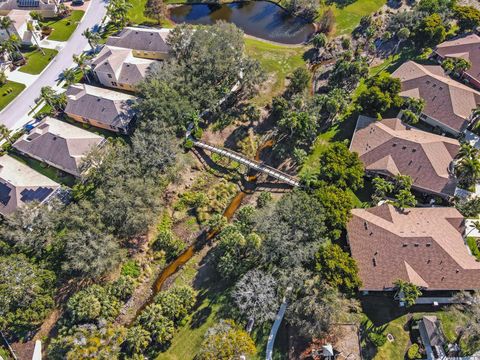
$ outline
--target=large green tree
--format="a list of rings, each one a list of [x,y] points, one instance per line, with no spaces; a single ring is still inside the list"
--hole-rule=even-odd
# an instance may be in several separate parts
[[[330,244],[321,246],[315,257],[315,269],[322,281],[326,281],[330,285],[349,295],[353,295],[358,287],[361,285],[361,281],[358,275],[358,268],[356,262],[348,253],[344,251],[337,244]]]

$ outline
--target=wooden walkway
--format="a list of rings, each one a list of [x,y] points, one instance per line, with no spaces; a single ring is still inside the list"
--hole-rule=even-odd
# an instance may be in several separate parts
[[[295,187],[299,187],[300,183],[297,178],[287,174],[274,168],[254,160],[250,160],[242,155],[231,150],[227,149],[220,148],[202,141],[194,140],[193,141],[194,146],[201,148],[228,158],[233,160],[250,168],[268,175],[276,179],[284,182],[290,185]]]

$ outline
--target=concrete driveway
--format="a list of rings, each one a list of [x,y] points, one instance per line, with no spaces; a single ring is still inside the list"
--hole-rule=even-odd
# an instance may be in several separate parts
[[[90,28],[101,22],[106,13],[106,1],[102,0],[90,0],[90,5],[76,29],[66,44],[39,77],[18,96],[5,108],[0,113],[0,123],[5,125],[10,129],[18,129],[28,122],[29,118],[28,113],[35,105],[35,100],[40,95],[40,91],[43,86],[55,86],[62,71],[73,64],[72,55],[81,53],[88,47],[88,43],[82,34],[85,29]]]

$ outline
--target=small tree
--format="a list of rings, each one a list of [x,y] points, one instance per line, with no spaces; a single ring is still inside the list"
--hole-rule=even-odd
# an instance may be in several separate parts
[[[158,25],[160,25],[162,21],[166,18],[168,11],[168,10],[167,6],[163,0],[149,0],[145,9],[145,14],[146,16],[157,20]]]
[[[256,353],[256,349],[255,344],[248,334],[243,330],[232,320],[221,320],[218,324],[210,328],[207,332],[204,340],[197,355],[199,360],[215,360],[238,359],[242,356],[250,357]]]
[[[405,303],[407,307],[413,306],[416,302],[417,298],[422,295],[422,293],[419,287],[413,284],[400,279],[393,282],[397,289],[395,296],[397,299]]]
[[[296,69],[295,69],[291,76],[290,77],[290,82],[288,88],[290,92],[290,93],[294,94],[303,92],[308,86],[310,82],[311,78],[311,76],[308,70],[304,67],[300,67]]]
[[[327,43],[328,39],[326,35],[323,33],[318,33],[320,34],[316,34],[312,40],[314,47],[318,49],[324,47]]]

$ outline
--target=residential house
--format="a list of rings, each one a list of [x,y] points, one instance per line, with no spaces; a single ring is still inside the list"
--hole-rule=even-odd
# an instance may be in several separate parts
[[[446,41],[440,44],[434,49],[433,56],[435,58],[440,62],[448,58],[461,58],[471,62],[471,67],[462,74],[462,77],[474,86],[480,89],[480,37],[476,34],[470,34],[452,40]]]
[[[157,61],[148,59],[138,58],[133,56],[133,50],[106,45],[95,58],[92,63],[93,70],[99,82],[106,87],[112,87],[130,91],[134,91],[137,84],[145,78],[148,72]]]
[[[40,32],[36,29],[37,21],[33,20],[30,15],[30,11],[22,10],[13,10],[8,13],[8,17],[12,20],[12,25],[9,29],[8,32],[4,29],[0,29],[0,40],[7,40],[9,37],[9,31],[11,35],[16,35],[22,44],[29,45],[35,44],[39,41],[40,37]],[[33,30],[32,32],[28,29],[29,25],[27,24],[33,24]]]
[[[47,18],[51,17],[55,17],[57,14],[57,4],[55,0],[5,0],[0,2],[0,15],[7,15],[10,11],[15,10],[20,10],[28,12],[35,11]]]
[[[170,31],[170,29],[158,29],[134,27],[125,27],[118,35],[109,37],[105,45],[131,49],[133,50],[133,56],[137,57],[150,59],[163,60],[168,57],[170,48],[166,41]]]
[[[132,108],[135,97],[124,93],[83,84],[73,84],[67,90],[67,104],[65,109],[65,113],[74,120],[112,131],[124,134],[128,134],[131,123],[134,119],[134,112]]]
[[[60,187],[60,185],[47,177],[31,169],[31,168],[17,160],[7,155],[0,157],[0,214],[4,216],[10,214],[20,207],[29,202],[35,201],[41,203],[47,201]]]
[[[53,118],[48,117],[44,119],[35,127],[16,141],[13,147],[21,153],[48,164],[65,172],[73,175],[79,177],[82,171],[81,166],[85,156],[92,150],[104,143],[105,139],[101,136],[85,130],[81,128]]]
[[[444,198],[453,197],[457,183],[453,170],[453,162],[459,151],[460,145],[457,140],[419,130],[404,123],[399,119],[395,118],[380,121],[364,116],[359,116],[354,134],[351,142],[350,149],[358,154],[365,167],[367,174],[380,175],[391,177],[401,174],[410,176],[413,181],[413,188],[424,193],[438,195]]]
[[[421,320],[418,321],[418,326],[421,339],[427,356],[427,360],[443,359],[447,359],[447,356],[444,350],[446,344],[445,339],[442,332],[440,323],[436,316],[430,315],[424,315]]]
[[[441,66],[435,65],[422,65],[412,61],[408,61],[400,66],[391,76],[401,79],[401,91],[400,95],[404,97],[421,98],[425,100],[425,107],[420,117],[421,120],[434,127],[440,128],[444,131],[457,136],[466,129],[471,119],[472,112],[480,102],[480,92],[452,79],[446,75]]]
[[[432,207],[399,209],[389,204],[364,209],[352,209],[352,217],[347,226],[348,240],[352,256],[356,261],[362,283],[360,290],[367,292],[384,291],[391,291],[395,289],[394,283],[399,279],[415,284],[423,290],[425,302],[429,300],[428,295],[442,292],[450,294],[454,291],[480,289],[480,264],[470,253],[464,240],[464,217],[453,207]]]

